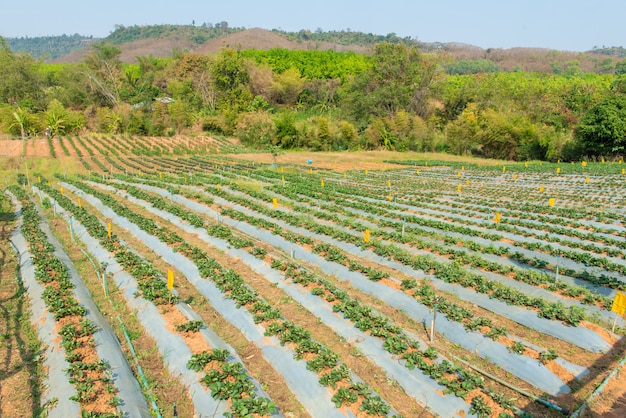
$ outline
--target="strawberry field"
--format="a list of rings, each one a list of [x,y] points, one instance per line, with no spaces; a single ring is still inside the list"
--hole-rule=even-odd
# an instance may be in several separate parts
[[[80,160],[80,167],[68,174],[67,169],[40,170],[37,162],[17,173],[17,184],[5,190],[15,212],[14,234],[24,276],[31,258],[47,320],[32,318],[36,327],[45,321],[61,356],[49,361],[66,387],[45,399],[57,399],[48,408],[49,416],[202,416],[362,416],[479,416],[584,416],[594,404],[595,391],[624,356],[625,321],[610,310],[617,293],[626,290],[625,166],[622,162],[522,163],[389,159],[369,169],[351,159],[335,169],[306,160],[269,164],[254,156],[216,154],[214,146],[233,148],[227,143],[205,141],[193,151],[187,142],[149,143],[144,140],[92,136],[67,138],[50,145],[51,157]]]

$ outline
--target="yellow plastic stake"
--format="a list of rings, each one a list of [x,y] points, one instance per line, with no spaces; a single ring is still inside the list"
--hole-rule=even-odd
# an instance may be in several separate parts
[[[555,198],[550,198],[549,201],[549,205],[550,207],[554,207],[555,205]]]
[[[277,208],[278,205],[277,198],[273,198],[273,207],[276,208]]]
[[[170,269],[168,269],[167,276],[167,287],[169,291],[172,291],[174,284],[174,274],[172,270]]]
[[[365,243],[369,242],[370,238],[370,230],[366,229],[364,232],[364,239],[363,237]]]
[[[108,222],[107,225],[107,234],[108,238],[111,238],[111,222]]]

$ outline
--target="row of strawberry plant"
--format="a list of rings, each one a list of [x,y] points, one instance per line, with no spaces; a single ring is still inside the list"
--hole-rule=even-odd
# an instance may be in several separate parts
[[[48,241],[45,234],[40,228],[41,218],[34,205],[23,190],[15,185],[9,189],[21,202],[23,219],[22,232],[29,245],[35,267],[35,277],[44,288],[42,297],[47,307],[52,313],[57,324],[63,323],[58,332],[61,337],[61,344],[65,351],[66,359],[70,365],[67,371],[70,381],[76,388],[76,395],[71,398],[80,404],[83,415],[88,414],[93,417],[111,418],[121,416],[121,412],[115,411],[119,401],[115,396],[116,389],[111,378],[111,369],[107,362],[100,360],[85,362],[87,358],[98,357],[95,351],[95,342],[92,335],[99,329],[94,323],[85,318],[86,310],[75,298],[72,291],[74,287],[70,279],[68,270],[62,262],[53,254],[54,248]]]

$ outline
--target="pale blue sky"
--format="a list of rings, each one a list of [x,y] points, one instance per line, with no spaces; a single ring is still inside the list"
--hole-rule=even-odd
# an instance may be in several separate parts
[[[589,50],[595,46],[626,46],[626,0],[331,0],[323,0],[300,2],[292,0],[218,0],[171,0],[100,0],[95,2],[86,0],[4,0],[0,17],[0,36],[10,37],[76,34],[104,37],[114,30],[114,25],[183,24],[226,21],[233,27],[280,29],[288,31],[309,30],[350,30],[383,35],[393,32],[402,37],[407,36],[428,42],[464,42],[485,48],[538,47],[575,51]]]

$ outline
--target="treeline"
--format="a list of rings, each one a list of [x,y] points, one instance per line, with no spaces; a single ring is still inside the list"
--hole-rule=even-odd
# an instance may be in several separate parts
[[[83,36],[78,34],[68,35],[63,35],[57,36],[26,37],[14,38],[8,38],[7,41],[9,47],[12,51],[29,53],[36,58],[47,59],[54,59],[59,58],[77,50],[86,49],[92,42],[99,40],[89,36]]]
[[[190,40],[196,44],[201,44],[211,39],[244,30],[246,28],[231,28],[227,22],[223,21],[215,24],[209,23],[203,23],[196,27],[195,22],[190,25],[172,25],[168,24],[154,25],[136,25],[130,26],[116,25],[114,30],[110,35],[105,38],[106,42],[116,45],[143,39],[156,39],[170,37],[176,37]]]
[[[615,74],[586,74],[574,71],[560,74],[490,72],[490,67],[477,74],[448,75],[450,61],[444,55],[422,53],[417,48],[400,43],[375,44],[372,55],[326,51],[244,51],[225,49],[212,56],[178,51],[168,58],[138,57],[138,64],[122,65],[118,47],[105,43],[94,44],[82,63],[48,66],[27,55],[12,52],[0,37],[0,130],[15,137],[39,135],[47,131],[52,135],[69,134],[86,130],[100,132],[155,136],[207,132],[218,135],[237,136],[249,147],[305,148],[315,150],[374,149],[436,151],[520,160],[533,159],[578,159],[584,156],[623,156],[626,143],[626,62],[618,62]]]

